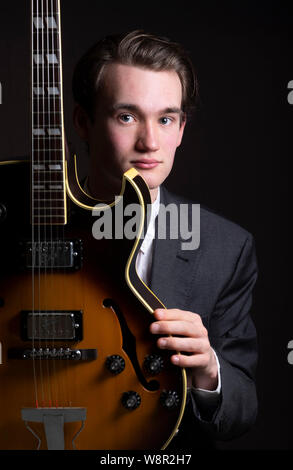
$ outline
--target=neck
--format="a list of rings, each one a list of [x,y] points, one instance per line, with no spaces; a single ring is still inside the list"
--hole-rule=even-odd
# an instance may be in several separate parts
[[[151,201],[153,204],[156,199],[158,194],[158,187],[155,188],[150,190],[151,200]]]

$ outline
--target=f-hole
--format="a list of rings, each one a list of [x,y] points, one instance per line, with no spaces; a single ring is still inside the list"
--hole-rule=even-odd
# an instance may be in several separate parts
[[[155,391],[159,389],[160,385],[157,380],[151,380],[148,382],[144,376],[142,370],[140,366],[137,358],[136,347],[136,338],[132,333],[129,328],[122,312],[117,304],[111,299],[104,299],[103,306],[111,309],[116,315],[119,321],[121,329],[123,342],[122,343],[122,347],[125,352],[128,356],[132,364],[138,379],[142,386],[146,389],[150,391]]]

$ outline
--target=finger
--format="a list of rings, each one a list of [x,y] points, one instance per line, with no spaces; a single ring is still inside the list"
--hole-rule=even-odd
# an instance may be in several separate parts
[[[187,355],[183,354],[175,354],[177,355],[172,355],[170,359],[171,361],[174,365],[186,368],[201,367],[205,367],[207,362],[205,356],[206,355],[200,354]]]
[[[196,313],[191,312],[178,309],[156,309],[154,312],[154,317],[158,320],[180,320],[191,321],[191,322],[200,321],[201,323],[201,316]]]
[[[202,354],[208,351],[210,346],[208,341],[204,339],[200,338],[187,338],[167,337],[157,339],[157,344],[160,349],[167,349],[176,351],[180,351],[181,354],[186,352],[196,354]]]
[[[172,321],[160,321],[154,322],[150,325],[150,329],[151,333],[155,334],[174,335],[178,335],[190,337],[203,337],[207,336],[207,331],[203,325],[196,322],[195,323],[178,320],[174,320]]]

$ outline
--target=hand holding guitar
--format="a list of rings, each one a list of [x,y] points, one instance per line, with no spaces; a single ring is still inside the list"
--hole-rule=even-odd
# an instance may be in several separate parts
[[[180,354],[176,353],[171,356],[171,360],[173,364],[186,368],[189,381],[194,387],[210,390],[216,389],[218,381],[218,371],[216,359],[210,344],[207,331],[202,322],[200,315],[192,312],[175,309],[155,309],[154,316],[157,321],[151,324],[150,330],[153,334],[166,335],[172,335],[168,336],[160,337],[157,342],[158,347],[162,349],[168,349],[181,352]]]

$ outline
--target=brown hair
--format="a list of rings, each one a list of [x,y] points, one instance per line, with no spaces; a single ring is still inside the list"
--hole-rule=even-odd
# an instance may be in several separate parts
[[[94,120],[94,112],[95,98],[99,88],[104,69],[107,64],[115,62],[127,65],[135,65],[158,71],[165,70],[175,70],[180,78],[182,89],[182,102],[181,107],[183,113],[189,113],[194,106],[197,95],[197,80],[191,60],[180,44],[173,42],[166,38],[153,35],[140,30],[136,30],[129,33],[109,36],[106,37],[91,47],[79,61],[74,70],[72,86],[75,101],[82,106],[92,120]]]

